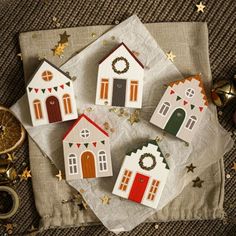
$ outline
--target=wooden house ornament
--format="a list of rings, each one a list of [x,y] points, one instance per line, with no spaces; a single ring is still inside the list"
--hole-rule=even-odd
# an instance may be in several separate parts
[[[114,187],[112,193],[119,196],[130,200],[153,208],[157,208],[164,187],[169,173],[169,168],[161,151],[156,141],[151,139],[147,144],[142,146],[136,150],[126,155],[121,168]]]
[[[109,137],[108,133],[104,130],[88,117],[86,115],[82,114],[67,132],[64,136],[63,141],[63,145],[64,157],[66,180],[73,180],[87,178],[92,178],[112,176],[112,167],[110,150]]]
[[[31,78],[26,88],[27,91],[30,113],[33,126],[37,126],[51,123],[65,121],[75,119],[78,117],[77,112],[75,97],[72,81],[71,81],[69,76],[58,68],[45,59],[41,63]]]
[[[150,122],[166,131],[167,132],[187,142],[191,142],[192,139],[201,122],[201,120],[208,106],[208,103],[202,80],[201,81],[200,75],[195,75],[181,80],[170,83],[166,91],[160,101],[154,113],[151,118]]]
[[[104,105],[124,107],[135,108],[141,108],[142,104],[143,84],[144,70],[144,66],[124,43],[121,43],[108,55],[99,63],[97,82],[96,101],[96,105]]]

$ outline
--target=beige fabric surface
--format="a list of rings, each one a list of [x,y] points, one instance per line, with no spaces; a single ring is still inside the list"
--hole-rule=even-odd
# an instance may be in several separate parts
[[[80,211],[74,203],[61,204],[61,200],[66,200],[72,197],[72,189],[63,181],[59,183],[55,176],[57,171],[46,157],[44,157],[35,144],[29,138],[29,144],[31,167],[33,175],[33,186],[35,197],[36,206],[42,218],[42,228],[61,226],[65,227],[68,226],[95,223],[98,221],[91,211]],[[208,54],[208,37],[206,24],[202,23],[161,23],[145,25],[164,51],[173,50],[177,56],[174,63],[183,75],[187,76],[201,71],[204,77],[208,79],[208,83],[210,83],[211,75]],[[148,220],[155,221],[206,219],[223,218],[223,212],[224,177],[223,164],[223,160],[207,168],[200,177],[206,182],[202,189],[192,187],[191,183],[185,188],[181,195]],[[24,65],[25,77],[27,80],[33,72],[38,62],[38,57],[45,57],[59,66],[71,57],[74,53],[79,51],[97,38],[92,36],[92,33],[96,33],[97,37],[109,29],[110,26],[95,26],[93,27],[85,27],[66,29],[71,36],[70,41],[70,45],[65,51],[64,58],[60,59],[52,56],[52,49],[59,39],[59,34],[64,32],[64,30],[42,31],[20,34],[20,41],[21,49]]]

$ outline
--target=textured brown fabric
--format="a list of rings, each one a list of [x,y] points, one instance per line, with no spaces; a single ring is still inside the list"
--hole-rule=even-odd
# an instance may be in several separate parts
[[[5,0],[0,2],[0,41],[1,45],[0,58],[0,73],[1,77],[0,84],[0,103],[10,107],[15,102],[25,93],[22,65],[20,59],[16,56],[19,52],[18,37],[18,32],[54,28],[52,19],[55,15],[61,24],[61,27],[67,27],[102,24],[113,24],[116,20],[122,21],[135,12],[143,22],[184,21],[207,21],[209,30],[210,59],[213,79],[232,78],[235,73],[234,60],[236,55],[235,46],[236,41],[235,32],[235,24],[236,18],[235,14],[236,6],[234,0],[218,1],[210,1],[204,2],[207,6],[204,14],[197,13],[193,0],[178,0],[164,1],[158,0],[154,1],[134,0],[121,1],[115,0],[90,1],[48,0]],[[236,201],[235,194],[236,173],[231,170],[232,162],[236,161],[235,148],[225,156],[225,167],[226,173],[230,173],[231,178],[226,180],[225,210],[229,217],[229,223],[225,225],[220,221],[201,221],[160,223],[158,229],[155,229],[153,224],[143,224],[139,226],[131,232],[127,233],[123,233],[120,235],[236,235],[236,226],[232,224],[236,222],[234,217],[236,213],[235,206]],[[30,181],[28,182],[23,182],[16,188],[21,198],[21,208],[18,212],[11,220],[19,225],[15,228],[16,235],[23,235],[26,230],[30,228],[32,224],[37,224],[38,220],[38,216],[35,209]],[[82,231],[78,228],[49,230],[40,235],[113,235],[105,230],[103,226],[91,226]],[[222,124],[227,130],[236,131],[232,121],[232,113],[236,108],[236,104],[232,104],[223,110],[223,115],[219,117]],[[23,161],[28,162],[28,148],[26,143],[16,154],[19,158],[17,164],[19,170],[23,168],[21,165]],[[236,135],[232,134],[235,140]]]

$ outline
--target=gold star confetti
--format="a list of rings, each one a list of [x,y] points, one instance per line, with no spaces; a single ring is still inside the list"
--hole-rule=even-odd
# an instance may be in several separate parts
[[[22,62],[22,53],[18,53],[17,55],[20,59]]]
[[[108,205],[111,198],[106,195],[104,195],[101,199],[102,201],[103,206],[104,205]]]
[[[137,123],[141,120],[139,118],[140,110],[136,109],[132,114],[131,112],[129,119],[128,120],[132,126],[134,123]]]
[[[193,166],[192,162],[189,166],[186,166],[187,170],[187,174],[189,172],[194,172],[194,170],[196,167],[197,166]]]
[[[4,226],[6,231],[9,235],[13,234],[13,224],[7,223],[9,224],[5,224]]]
[[[61,24],[60,24],[58,20],[55,16],[51,19],[53,20],[53,24],[58,28],[59,28]]]
[[[193,184],[193,187],[196,187],[201,188],[202,187],[202,183],[205,181],[201,180],[198,176],[195,180],[192,180]]]
[[[67,35],[66,31],[62,34],[60,34],[60,41],[57,43],[62,44],[67,44],[68,43],[68,39],[70,36],[71,35]]]
[[[174,55],[172,51],[168,51],[170,52],[166,53],[167,59],[171,60],[170,61],[174,62],[174,57],[175,59],[176,55]]]
[[[61,170],[59,170],[58,174],[56,176],[58,179],[58,181],[62,181],[62,179],[63,179]]]
[[[26,167],[23,172],[22,174],[18,175],[20,177],[20,181],[24,180],[26,181],[29,180],[27,179],[32,177],[31,174],[31,170],[28,170],[28,167]]]
[[[236,171],[236,161],[235,163],[234,161],[233,166],[234,167],[230,168]]]
[[[67,46],[64,44],[59,43],[59,44],[54,47],[54,49],[52,49],[54,57],[56,55],[60,57],[61,56],[63,55],[65,47]]]
[[[7,153],[7,158],[6,159],[12,162],[14,161],[15,157],[14,153]]]
[[[36,228],[32,225],[30,229],[29,229],[27,234],[25,235],[28,236],[36,236],[38,233],[39,232],[37,228]]]
[[[156,229],[160,228],[159,227],[158,223],[157,225],[156,223],[154,227],[156,228],[154,229]]]
[[[198,4],[196,4],[197,10],[197,12],[202,12],[203,13],[204,12],[204,8],[207,7],[201,2]]]

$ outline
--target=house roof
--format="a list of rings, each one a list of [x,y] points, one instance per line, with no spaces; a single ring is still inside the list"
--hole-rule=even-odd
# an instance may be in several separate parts
[[[38,66],[34,72],[31,76],[27,84],[28,86],[33,79],[35,75],[38,71],[44,62],[46,62],[51,66],[60,72],[69,79],[71,80],[70,76],[59,68],[57,67],[46,59],[43,59]]]
[[[93,125],[100,131],[108,137],[109,137],[108,133],[99,126],[87,116],[84,114],[80,115],[79,117],[75,122],[67,131],[64,135],[63,138],[64,141],[65,139],[74,127],[79,123],[82,118],[84,118]]]
[[[131,50],[122,42],[123,43],[121,43],[116,47],[107,55],[98,63],[100,64],[106,59],[114,52],[119,48],[119,47],[124,46],[131,55],[143,69],[144,67],[144,66],[137,58]]]
[[[141,146],[143,147],[140,147],[126,154],[127,156],[131,156],[133,152],[134,153],[135,153],[139,150],[142,150],[145,145],[147,148],[148,144],[152,144],[156,146],[157,147],[157,151],[159,152],[161,157],[163,158],[163,162],[166,164],[166,168],[169,169],[168,163],[167,163],[163,154],[161,150],[160,149],[159,145],[157,144],[156,140],[150,140],[143,145]]]
[[[194,79],[199,81],[199,86],[201,90],[202,96],[203,94],[204,105],[208,106],[208,102],[206,94],[203,83],[201,79],[200,75],[196,75],[194,76],[188,77],[181,80],[174,81],[169,84],[170,87],[173,87],[175,85],[179,85],[181,83],[185,83],[186,81],[190,81]]]

